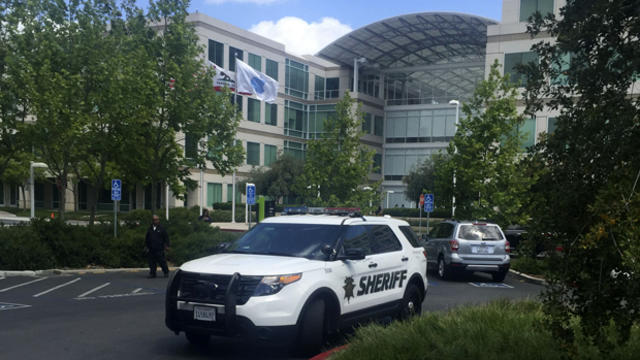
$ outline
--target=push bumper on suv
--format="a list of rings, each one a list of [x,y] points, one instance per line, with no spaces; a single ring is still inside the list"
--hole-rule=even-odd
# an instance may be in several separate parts
[[[257,283],[255,277],[242,277],[238,272],[230,276],[189,273],[178,271],[171,278],[167,287],[165,321],[167,327],[177,334],[182,331],[212,335],[216,336],[243,337],[254,341],[295,338],[296,330],[296,325],[276,326],[257,326],[249,318],[236,314],[238,305],[243,305],[248,301]],[[216,309],[216,321],[203,321],[194,319],[194,306],[204,306]]]

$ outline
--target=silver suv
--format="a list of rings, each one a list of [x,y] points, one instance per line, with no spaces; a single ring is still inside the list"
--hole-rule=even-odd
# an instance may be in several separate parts
[[[501,229],[496,223],[448,220],[436,225],[425,238],[425,246],[428,256],[428,267],[435,267],[440,278],[449,280],[454,274],[466,271],[471,272],[478,271],[491,273],[493,280],[499,282],[503,281],[509,269],[510,263],[510,245]]]

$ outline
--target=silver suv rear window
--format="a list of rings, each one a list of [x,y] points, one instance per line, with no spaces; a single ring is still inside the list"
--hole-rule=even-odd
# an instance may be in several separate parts
[[[458,234],[458,238],[464,240],[471,240],[492,241],[503,240],[502,234],[497,226],[485,225],[461,225]]]

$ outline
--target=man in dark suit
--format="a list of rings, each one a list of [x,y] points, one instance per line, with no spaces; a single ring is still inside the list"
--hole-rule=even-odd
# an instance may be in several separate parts
[[[157,265],[159,264],[163,271],[165,277],[168,277],[169,272],[165,257],[165,250],[167,250],[169,246],[169,238],[167,232],[160,224],[160,220],[157,215],[153,215],[153,221],[146,234],[145,244],[148,251],[149,267],[150,269],[149,278],[155,278],[156,276]]]

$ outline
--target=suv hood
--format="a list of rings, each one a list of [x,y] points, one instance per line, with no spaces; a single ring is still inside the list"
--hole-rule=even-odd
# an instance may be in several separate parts
[[[190,272],[214,274],[226,274],[231,275],[236,272],[242,275],[281,275],[302,272],[322,267],[322,262],[303,258],[267,255],[237,254],[218,254],[190,261],[182,265],[180,269],[184,271]]]

